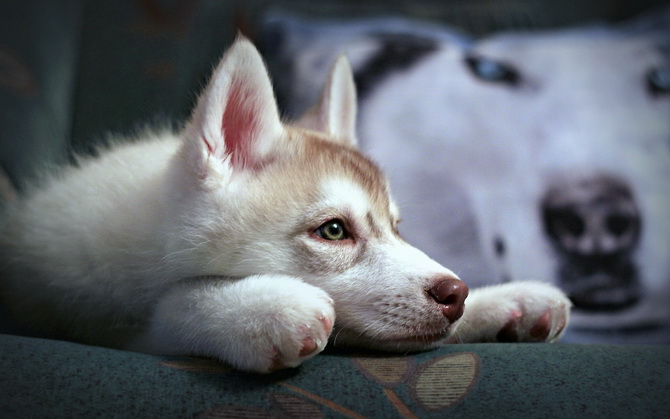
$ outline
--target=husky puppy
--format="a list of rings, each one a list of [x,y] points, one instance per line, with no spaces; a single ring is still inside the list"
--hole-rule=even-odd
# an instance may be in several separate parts
[[[559,289],[539,283],[518,283],[471,291],[465,307],[468,288],[456,275],[402,240],[397,231],[399,215],[381,170],[357,151],[355,131],[356,96],[349,65],[343,57],[335,63],[319,103],[293,127],[281,123],[270,81],[260,55],[250,42],[240,37],[223,57],[182,132],[149,132],[136,141],[116,145],[100,155],[63,170],[19,201],[2,232],[1,297],[16,321],[37,335],[158,354],[195,354],[215,357],[240,369],[261,372],[296,366],[323,350],[327,342],[394,351],[423,350],[446,342],[505,341],[556,341],[568,321],[570,303]]]

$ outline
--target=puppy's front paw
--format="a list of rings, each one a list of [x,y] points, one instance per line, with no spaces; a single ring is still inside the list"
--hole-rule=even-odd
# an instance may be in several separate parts
[[[562,291],[550,285],[537,282],[518,282],[475,290],[471,295],[471,300],[467,301],[465,314],[457,330],[461,334],[456,338],[460,341],[474,342],[478,341],[491,342],[553,342],[558,340],[568,324],[571,303]]]
[[[236,342],[228,360],[240,368],[258,372],[269,372],[285,368],[295,367],[323,350],[327,343],[335,321],[334,301],[322,290],[294,278],[266,275],[247,279],[244,302],[235,321],[237,330],[234,336],[229,337]]]
[[[531,298],[530,301],[524,301],[525,297],[521,296],[517,300],[518,307],[508,313],[507,318],[509,319],[496,335],[496,341],[501,342],[552,342],[558,339],[567,325],[568,317],[568,312],[566,304],[552,299],[540,302],[535,298]]]
[[[327,343],[334,324],[335,316],[332,300],[326,295],[319,297],[317,304],[309,304],[313,307],[305,307],[298,313],[286,313],[277,317],[275,326],[269,326],[275,328],[271,342],[272,361],[267,371],[275,371],[281,369],[295,367],[311,357],[323,351]],[[295,306],[291,311],[296,310]]]

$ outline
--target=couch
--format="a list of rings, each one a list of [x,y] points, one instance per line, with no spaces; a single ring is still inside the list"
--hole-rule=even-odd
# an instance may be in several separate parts
[[[484,344],[450,345],[438,350],[415,354],[394,355],[366,353],[323,353],[297,368],[268,375],[255,375],[238,372],[213,360],[198,358],[155,356],[49,340],[3,335],[0,339],[0,417],[222,417],[241,418],[287,417],[311,418],[326,417],[362,418],[471,417],[481,418],[558,417],[661,418],[669,415],[668,397],[670,389],[670,346],[537,344]]]

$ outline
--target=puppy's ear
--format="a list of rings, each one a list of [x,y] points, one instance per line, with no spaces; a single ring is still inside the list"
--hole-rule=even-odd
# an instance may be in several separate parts
[[[202,179],[217,179],[226,178],[235,171],[261,167],[269,158],[274,148],[284,137],[284,129],[279,117],[277,106],[268,74],[260,55],[251,42],[240,36],[227,52],[215,70],[207,86],[199,99],[186,130],[184,149],[188,163],[193,166]]]
[[[325,133],[335,141],[352,146],[356,146],[356,115],[357,111],[356,96],[356,91],[351,68],[345,56],[340,56],[335,63],[331,70],[325,87],[318,103],[299,119],[296,125]]]

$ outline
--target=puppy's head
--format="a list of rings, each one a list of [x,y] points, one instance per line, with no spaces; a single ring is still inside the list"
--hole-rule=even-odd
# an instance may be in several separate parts
[[[292,275],[327,291],[335,302],[337,320],[332,342],[343,345],[359,345],[390,350],[420,349],[434,345],[448,338],[451,325],[462,316],[467,288],[454,274],[402,240],[397,231],[399,212],[390,196],[386,179],[377,166],[357,151],[355,134],[356,98],[350,67],[343,57],[334,65],[319,103],[292,127],[281,124],[269,79],[259,54],[247,40],[238,40],[223,59],[201,97],[184,134],[183,146],[176,159],[173,182],[179,185],[174,201],[179,220],[173,252],[177,265],[199,266],[200,271],[188,274],[225,276],[239,278],[254,274],[274,273]]]

